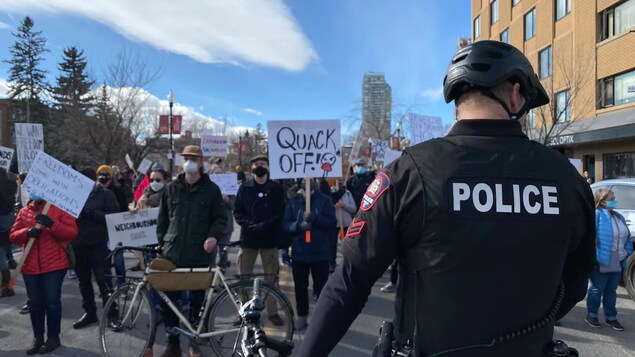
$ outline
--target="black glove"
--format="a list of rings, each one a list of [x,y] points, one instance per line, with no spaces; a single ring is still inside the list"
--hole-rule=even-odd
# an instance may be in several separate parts
[[[303,222],[298,223],[297,229],[300,230],[304,231],[308,231],[311,230],[311,223],[305,221],[301,221]]]
[[[54,223],[54,222],[49,216],[41,214],[38,214],[37,216],[36,214],[35,221],[38,223],[48,228],[50,228]]]
[[[254,232],[261,231],[265,230],[266,226],[266,222],[261,222],[259,223],[253,223],[248,226],[249,229]]]
[[[39,238],[41,231],[41,229],[33,227],[30,227],[27,232],[27,236],[30,238]]]
[[[305,212],[304,217],[305,217],[304,220],[309,223],[313,223],[315,221],[316,217],[313,212]]]
[[[8,262],[9,268],[13,270],[17,268],[17,261],[16,263],[15,259],[11,258]]]

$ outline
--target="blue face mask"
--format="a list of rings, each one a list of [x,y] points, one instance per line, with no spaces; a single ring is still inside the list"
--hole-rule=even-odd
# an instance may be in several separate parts
[[[356,173],[360,174],[364,174],[366,171],[364,167],[358,167],[356,171]]]
[[[42,202],[43,200],[41,197],[36,194],[32,192],[29,192],[29,196],[31,200],[35,201],[37,203]]]
[[[615,209],[617,205],[618,201],[614,199],[610,201],[607,201],[606,204],[607,208],[611,209]]]

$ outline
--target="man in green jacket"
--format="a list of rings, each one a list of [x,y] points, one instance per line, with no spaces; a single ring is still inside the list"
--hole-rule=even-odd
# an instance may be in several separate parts
[[[184,160],[183,171],[177,178],[166,187],[162,197],[158,219],[157,234],[159,244],[163,250],[163,257],[175,263],[177,267],[209,267],[212,252],[216,246],[216,238],[222,234],[226,226],[228,214],[224,206],[220,189],[203,170],[203,156],[200,147],[193,145],[186,146],[182,154]],[[205,290],[189,291],[190,303],[190,321],[194,321],[197,316],[204,299]],[[168,345],[161,357],[181,356],[181,349],[179,343],[179,335],[168,334]],[[165,329],[179,325],[179,319],[163,302]],[[202,356],[200,349],[190,342],[189,351],[189,356]],[[181,296],[181,292],[170,292],[165,294],[174,302]]]

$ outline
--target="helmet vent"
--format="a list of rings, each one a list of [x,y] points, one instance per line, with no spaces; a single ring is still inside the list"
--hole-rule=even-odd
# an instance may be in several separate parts
[[[471,66],[473,70],[481,72],[487,72],[491,69],[491,65],[490,64],[480,63],[473,63]]]
[[[462,61],[468,56],[469,52],[468,53],[464,53],[460,55],[455,57],[452,62],[454,64]]]

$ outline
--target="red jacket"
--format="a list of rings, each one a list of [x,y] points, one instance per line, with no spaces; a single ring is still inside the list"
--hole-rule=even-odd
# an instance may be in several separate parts
[[[65,251],[60,246],[65,247],[78,235],[78,229],[75,220],[72,216],[56,207],[51,205],[47,215],[54,221],[53,225],[49,228],[42,226],[40,236],[35,241],[26,259],[25,263],[21,272],[29,275],[41,274],[49,272],[69,268]],[[27,233],[28,229],[36,225],[35,216],[44,209],[45,201],[38,204],[31,200],[26,207],[21,209],[10,232],[10,239],[13,244],[23,244],[23,250],[29,239]],[[55,240],[60,244],[58,245]]]
[[[137,203],[147,187],[150,185],[149,176],[150,175],[146,175],[140,183],[135,192],[135,203]]]

